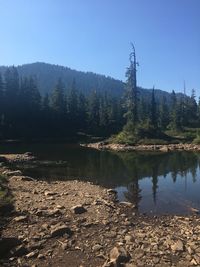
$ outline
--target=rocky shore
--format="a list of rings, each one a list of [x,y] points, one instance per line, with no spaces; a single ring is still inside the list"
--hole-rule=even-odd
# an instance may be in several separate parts
[[[115,198],[115,191],[103,188],[89,183],[77,181],[59,181],[55,182],[41,181],[25,176],[18,170],[10,170],[6,165],[0,167],[0,172],[8,178],[8,185],[13,195],[14,201],[14,211],[0,217],[0,266],[27,266],[38,267],[48,266],[89,267],[98,267],[124,266],[128,267],[143,266],[156,266],[160,267],[175,266],[200,266],[200,219],[197,215],[193,216],[148,216],[136,213],[134,206],[130,203],[118,203]]]
[[[83,146],[100,150],[104,150],[123,151],[159,151],[163,152],[176,151],[200,151],[200,145],[190,144],[184,144],[182,143],[178,144],[158,145],[134,145],[116,144],[112,144],[105,142],[100,142],[96,143],[82,144],[82,146]]]

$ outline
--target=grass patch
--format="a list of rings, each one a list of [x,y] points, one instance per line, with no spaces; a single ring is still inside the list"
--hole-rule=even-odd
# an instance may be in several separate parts
[[[0,173],[0,214],[3,213],[9,212],[13,207],[13,201],[12,196],[7,186],[7,182],[6,178],[2,175]]]
[[[200,128],[190,128],[186,127],[180,131],[168,130],[164,132],[163,132],[159,130],[160,129],[156,130],[151,126],[147,125],[138,125],[135,129],[132,124],[131,126],[130,124],[125,126],[123,130],[118,134],[114,136],[113,136],[107,140],[111,143],[114,143],[132,145],[140,144],[141,145],[161,145],[170,144],[187,143],[191,143],[200,144]]]

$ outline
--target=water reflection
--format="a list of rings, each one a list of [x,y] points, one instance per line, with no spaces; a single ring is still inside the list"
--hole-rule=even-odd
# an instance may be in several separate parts
[[[77,146],[60,144],[46,144],[20,145],[9,145],[0,147],[0,153],[10,152],[21,152],[32,151],[37,157],[39,162],[17,166],[22,169],[26,175],[30,175],[40,179],[56,180],[75,179],[88,180],[108,187],[117,188],[119,199],[132,202],[140,212],[165,213],[165,212],[174,213],[181,213],[188,212],[191,206],[200,209],[200,196],[199,191],[200,187],[199,174],[199,165],[200,153],[184,152],[173,152],[167,153],[151,152],[134,152],[120,153],[104,151],[98,151],[91,149],[81,148]]]
[[[125,187],[116,187],[119,193],[119,199],[121,200],[125,199],[135,204],[137,208],[141,211],[149,213],[188,213],[194,208],[200,208],[200,198],[199,194],[200,184],[198,179],[197,181],[197,173],[199,173],[199,159],[200,155],[199,153],[179,152],[172,152],[167,154],[141,153],[134,153],[136,154],[129,153],[119,154],[125,163],[129,174],[134,173],[135,175],[132,181]],[[151,199],[149,196],[150,190],[152,194]],[[150,185],[149,181],[151,181],[151,190]]]

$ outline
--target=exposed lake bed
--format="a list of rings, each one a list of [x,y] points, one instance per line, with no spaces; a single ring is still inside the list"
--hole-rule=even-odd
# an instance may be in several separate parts
[[[94,154],[94,151],[90,151],[90,156],[84,153],[76,162],[77,168],[81,158],[86,162],[93,159],[90,166],[94,166],[94,161],[99,167],[99,158],[104,163],[100,164],[103,168],[96,168],[92,172],[88,165],[84,165],[91,177],[96,173],[105,174],[105,180],[97,180],[102,185],[95,185],[95,180],[88,181],[89,175],[85,175],[85,182],[76,179],[68,180],[60,174],[56,180],[57,172],[60,168],[66,170],[66,163],[69,170],[73,169],[69,158],[61,157],[62,162],[57,160],[55,147],[53,156],[48,162],[45,155],[41,153],[39,157],[30,161],[15,161],[12,170],[7,170],[7,166],[3,167],[2,172],[9,171],[15,171],[22,163],[24,167],[17,175],[9,175],[9,185],[15,200],[15,211],[8,216],[5,225],[1,227],[3,243],[10,238],[18,239],[18,245],[12,249],[11,255],[2,261],[3,266],[51,266],[51,264],[58,266],[113,266],[159,266],[198,266],[200,262],[200,245],[199,241],[200,231],[199,225],[200,221],[199,216],[194,214],[182,216],[172,215],[159,215],[143,214],[138,207],[141,203],[141,193],[145,188],[140,185],[146,178],[138,179],[136,184],[129,180],[131,198],[120,199],[120,192],[116,195],[114,191],[107,188],[114,188],[123,193],[124,188],[119,186],[118,179],[125,170],[124,181],[130,174],[130,167],[121,169],[122,163],[118,156],[114,155],[114,163],[109,154]],[[177,175],[185,170],[185,175],[194,166],[198,167],[196,155],[176,156],[183,165],[178,167],[173,158],[166,158],[162,159],[161,155],[148,158],[148,162],[151,158],[151,168],[161,160],[163,164],[159,165],[156,173],[159,178],[164,165],[172,173],[172,163],[176,165]],[[148,167],[144,168],[147,155],[137,155],[137,160],[131,154],[120,155],[126,158],[125,162],[135,170],[140,177],[145,177],[149,172]],[[117,187],[115,180],[105,184],[111,174],[117,178]],[[43,170],[38,178],[38,159]],[[134,169],[137,164],[143,162],[142,169]],[[75,153],[72,148],[69,154],[72,158]],[[44,173],[48,168],[52,169],[45,177]],[[119,203],[116,198],[130,202]],[[109,170],[107,163],[115,168]],[[80,167],[77,173],[81,174]],[[152,193],[150,198],[154,199]],[[194,162],[192,166],[190,161]],[[136,165],[132,164],[136,161]],[[118,172],[119,176],[115,176]]]

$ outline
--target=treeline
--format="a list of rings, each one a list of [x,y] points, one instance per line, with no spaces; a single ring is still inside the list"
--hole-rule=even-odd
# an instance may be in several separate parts
[[[82,133],[97,136],[108,136],[119,131],[123,125],[123,109],[121,103],[121,99],[110,95],[105,92],[101,94],[96,92],[95,89],[92,93],[85,95],[79,91],[74,80],[70,89],[66,90],[60,78],[51,94],[42,97],[38,89],[36,79],[33,77],[20,78],[16,68],[12,67],[7,69],[4,75],[0,74],[0,138],[4,139],[33,138],[56,138],[65,137],[74,138],[77,133]]]
[[[77,135],[89,135],[102,137],[106,137],[119,132],[124,128],[130,127],[141,130],[141,134],[145,137],[151,137],[152,134],[170,129],[180,131],[185,127],[200,127],[200,104],[196,103],[194,90],[193,89],[191,97],[179,94],[177,96],[173,90],[169,99],[164,96],[158,99],[156,95],[156,90],[153,89],[149,99],[145,98],[143,94],[140,95],[137,90],[134,93],[134,87],[132,83],[136,77],[132,77],[134,74],[134,69],[128,68],[128,75],[126,92],[123,97],[116,96],[105,92],[99,93],[95,89],[89,94],[83,94],[76,85],[75,79],[67,89],[60,78],[58,80],[50,95],[41,96],[37,85],[37,81],[33,76],[20,78],[16,67],[6,69],[5,74],[0,74],[0,139],[47,138],[77,138]]]

